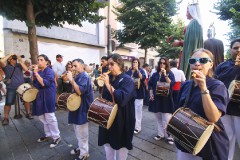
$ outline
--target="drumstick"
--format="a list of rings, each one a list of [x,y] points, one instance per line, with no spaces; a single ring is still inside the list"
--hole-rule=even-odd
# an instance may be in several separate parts
[[[106,71],[106,74],[110,74],[111,72],[112,71],[108,71],[107,73]],[[97,80],[102,77],[100,76],[95,79]]]

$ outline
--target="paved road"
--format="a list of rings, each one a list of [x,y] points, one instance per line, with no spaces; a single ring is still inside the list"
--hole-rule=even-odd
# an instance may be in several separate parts
[[[50,142],[40,143],[35,142],[39,137],[43,136],[43,126],[36,116],[33,120],[26,119],[24,115],[24,110],[21,105],[21,111],[23,118],[19,119],[15,119],[11,118],[9,126],[4,126],[0,125],[0,160],[71,160],[75,158],[75,156],[71,156],[69,153],[71,149],[77,146],[77,141],[75,137],[72,125],[67,125],[67,118],[68,112],[62,110],[56,111],[56,115],[58,120],[59,128],[61,132],[62,140],[60,144],[55,148],[50,150],[49,146]],[[133,142],[134,148],[129,154],[128,160],[176,160],[176,149],[174,145],[168,145],[164,140],[156,141],[152,138],[156,135],[156,126],[154,118],[152,114],[148,112],[145,105],[143,112],[143,123],[142,130],[139,134],[134,136]],[[97,144],[98,128],[95,124],[91,123],[90,122],[89,129],[90,156],[89,160],[105,160],[105,153],[103,147],[99,147]],[[238,149],[235,156],[235,160],[239,159],[240,155],[240,151]],[[3,113],[3,101],[0,105],[0,112]],[[11,112],[11,117],[15,116],[13,108]],[[4,116],[0,116],[1,121]]]

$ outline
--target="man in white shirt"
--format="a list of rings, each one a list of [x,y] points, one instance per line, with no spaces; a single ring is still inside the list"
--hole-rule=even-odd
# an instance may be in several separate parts
[[[171,60],[170,63],[170,67],[172,72],[173,72],[175,79],[175,83],[173,87],[173,95],[172,93],[175,109],[177,104],[177,99],[181,84],[183,82],[186,80],[184,73],[182,70],[177,69],[177,61],[175,60]]]
[[[54,64],[52,68],[57,76],[58,77],[57,84],[57,99],[58,97],[62,92],[63,89],[62,84],[63,82],[62,75],[65,71],[65,66],[62,62],[63,60],[63,56],[59,54],[57,55],[56,56],[56,62]]]

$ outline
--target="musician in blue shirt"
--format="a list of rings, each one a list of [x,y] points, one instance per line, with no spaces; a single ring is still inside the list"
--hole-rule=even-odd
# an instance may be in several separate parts
[[[230,84],[233,80],[240,80],[240,63],[238,62],[235,63],[235,59],[239,61],[240,53],[240,38],[233,40],[230,45],[231,49],[231,59],[228,60],[218,65],[215,71],[216,78],[223,82],[228,89]],[[230,144],[228,160],[232,160],[234,156],[236,139],[239,146],[240,148],[240,124],[239,126],[240,120],[240,103],[230,101],[228,104],[227,108],[227,112],[225,116],[221,118],[223,119],[222,120],[228,136]],[[229,94],[232,94],[234,90],[230,90]],[[238,57],[237,59],[237,55],[239,55]]]
[[[149,111],[154,113],[155,116],[157,121],[158,130],[158,134],[154,138],[155,140],[159,140],[163,138],[166,138],[169,144],[173,144],[173,139],[168,135],[166,131],[167,123],[169,120],[173,111],[174,106],[172,96],[172,87],[175,82],[174,74],[173,73],[170,69],[169,59],[163,57],[159,59],[158,65],[157,72],[154,73],[150,79],[149,83],[148,84],[150,92]],[[169,94],[165,96],[160,96],[156,94],[156,89],[157,83],[158,81],[167,83],[170,85],[169,90]]]
[[[69,111],[69,115],[68,118],[69,124],[73,124],[74,129],[76,137],[78,141],[78,148],[71,150],[70,154],[79,154],[79,157],[75,160],[86,159],[89,157],[89,147],[88,140],[89,136],[88,132],[88,128],[87,113],[91,104],[93,101],[93,93],[91,79],[88,75],[84,70],[84,63],[82,59],[76,59],[72,61],[73,70],[76,74],[74,79],[72,73],[73,72],[67,72],[67,75],[70,83],[71,83],[74,90],[77,94],[81,96],[81,103],[79,108],[75,111]]]
[[[134,103],[135,105],[135,114],[136,120],[134,133],[137,134],[141,131],[142,112],[143,102],[143,100],[145,96],[145,88],[144,90],[145,84],[144,84],[146,77],[146,76],[143,70],[143,69],[140,68],[140,63],[139,59],[135,58],[132,61],[132,68],[128,71],[126,73],[134,79],[138,79],[140,81],[134,81],[135,85],[135,89],[136,89],[137,96]],[[140,83],[140,87],[138,90],[138,83]]]
[[[177,154],[178,160],[197,160],[203,158],[203,159],[220,160],[226,160],[228,156],[228,139],[223,125],[220,118],[222,116],[226,113],[226,107],[229,100],[227,90],[222,82],[213,78],[212,77],[213,73],[212,69],[213,65],[213,56],[211,52],[202,48],[195,51],[189,61],[190,66],[194,74],[197,74],[193,80],[189,80],[183,83],[180,90],[177,104],[178,108],[183,107],[189,108],[194,112],[204,118],[210,122],[215,123],[220,129],[220,131],[214,131],[206,144],[202,150],[195,156],[191,154],[182,146],[176,141],[175,142],[178,149]],[[186,98],[191,88],[190,96],[187,102],[186,106],[184,106]]]

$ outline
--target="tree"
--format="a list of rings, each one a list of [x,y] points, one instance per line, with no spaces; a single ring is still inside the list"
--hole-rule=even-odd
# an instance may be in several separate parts
[[[134,43],[138,44],[140,48],[145,50],[145,57],[144,62],[146,62],[147,53],[147,49],[151,47],[155,47],[160,44],[160,42],[168,36],[170,31],[169,25],[171,22],[171,18],[176,12],[176,4],[175,0],[120,0],[124,5],[120,8],[115,8],[116,12],[115,13],[117,16],[117,20],[124,24],[124,30],[117,30],[115,36],[118,41],[122,44],[130,43]]]
[[[94,1],[96,0],[70,0],[72,1],[66,0],[0,0],[0,14],[5,17],[9,20],[17,20],[24,21],[28,29],[28,35],[30,51],[32,63],[36,63],[37,61],[38,49],[37,45],[36,26],[44,26],[48,28],[54,25],[57,26],[62,26],[66,22],[70,24],[76,24],[82,26],[81,21],[88,21],[91,23],[95,23],[102,20],[104,17],[98,15],[99,8],[103,8],[106,4],[99,2]]]
[[[170,31],[169,35],[171,35],[172,36],[167,39],[167,37],[161,41],[163,42],[158,45],[159,46],[157,50],[159,53],[160,58],[162,56],[173,59],[179,58],[179,54],[182,48],[183,47],[173,47],[171,43],[172,43],[172,40],[177,39],[182,39],[184,38],[184,34],[183,33],[185,25],[183,21],[179,18],[177,19],[177,23],[172,22],[170,25],[171,30]]]
[[[228,33],[228,36],[231,41],[233,39],[240,36],[239,32],[240,26],[240,0],[220,0],[216,3],[215,4],[215,9],[218,10],[217,15],[219,15],[221,20],[229,20],[230,25],[231,27],[232,33]]]

